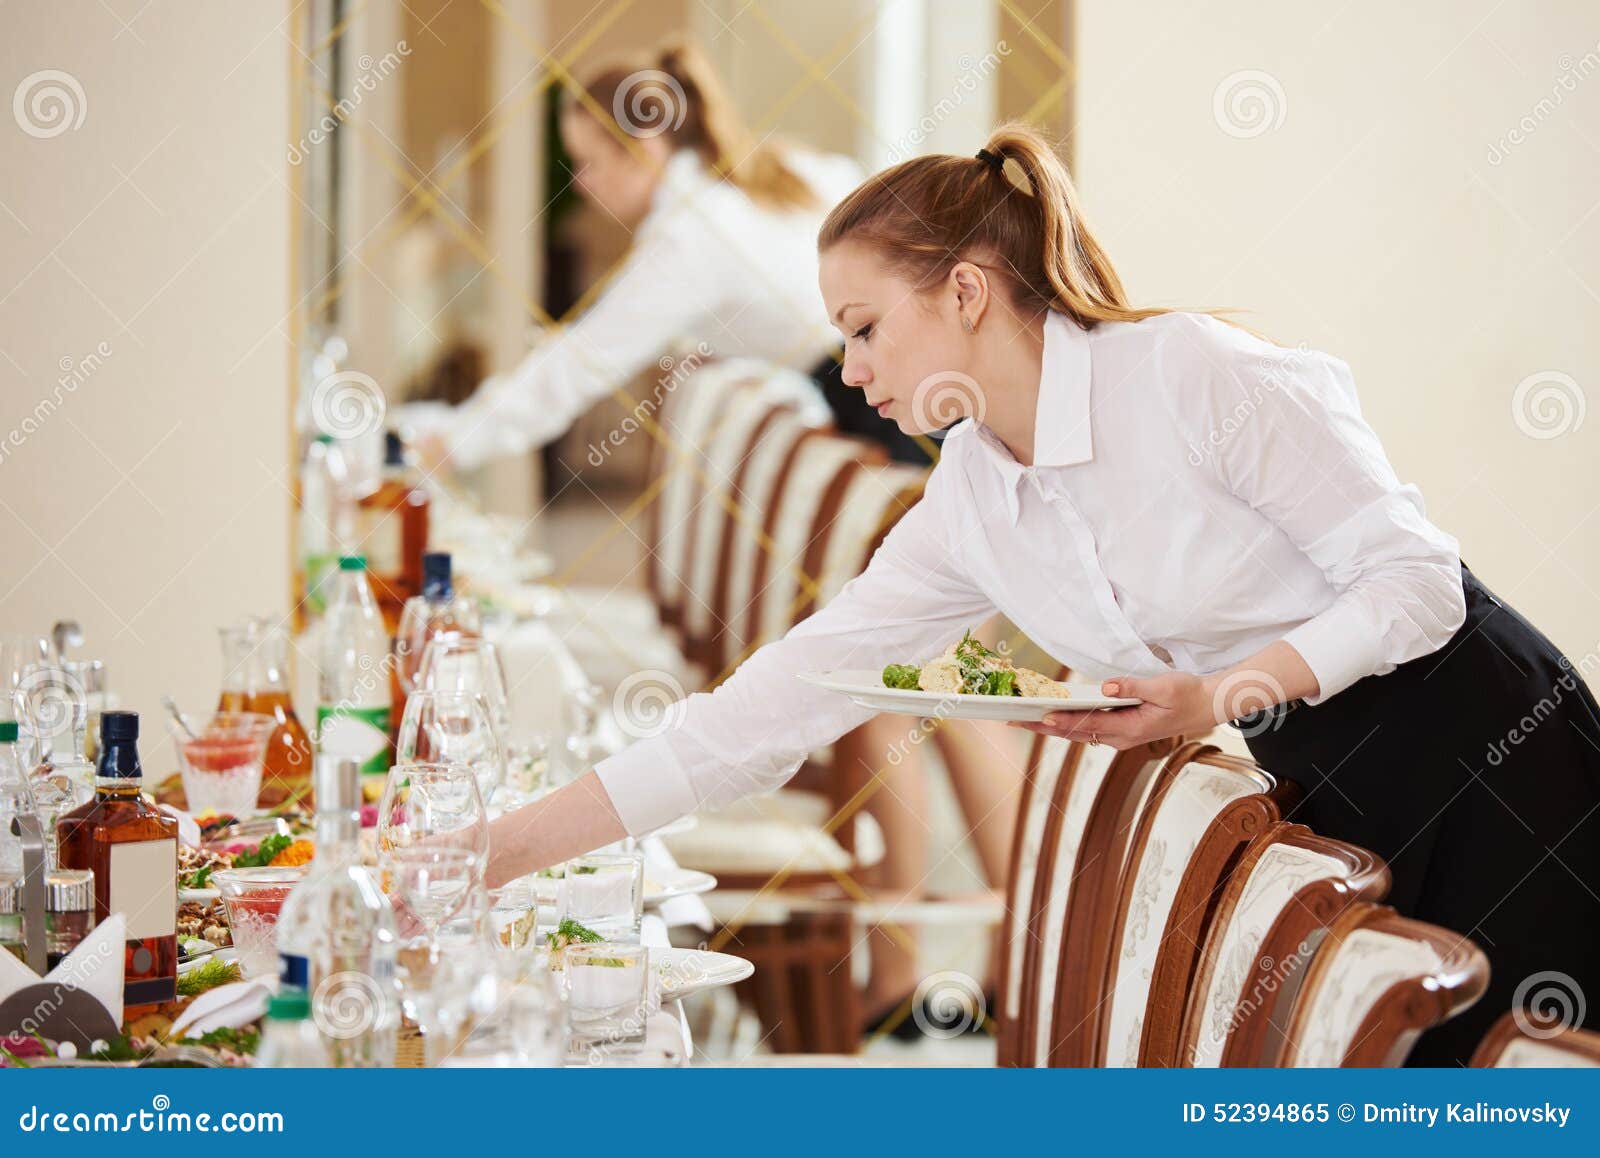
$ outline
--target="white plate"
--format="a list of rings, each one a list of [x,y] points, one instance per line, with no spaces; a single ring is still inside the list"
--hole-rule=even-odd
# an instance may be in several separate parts
[[[680,868],[672,869],[655,868],[647,865],[645,871],[645,891],[644,902],[646,906],[654,906],[672,898],[706,893],[716,888],[717,880],[713,875],[700,871]]]
[[[754,973],[753,963],[741,957],[707,950],[650,946],[649,953],[651,966],[658,976],[660,996],[663,1001],[677,1000],[695,993],[744,980]]]
[[[883,685],[881,670],[838,670],[826,672],[801,673],[796,677],[804,682],[846,695],[856,704],[873,710],[925,717],[1003,721],[1038,722],[1053,711],[1105,709],[1133,706],[1143,702],[1139,699],[1101,696],[1098,684],[1068,683],[1069,698],[987,696],[962,693],[944,693],[888,688]]]

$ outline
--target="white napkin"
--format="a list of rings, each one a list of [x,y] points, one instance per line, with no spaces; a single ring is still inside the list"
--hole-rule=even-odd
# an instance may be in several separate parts
[[[274,988],[269,982],[259,979],[221,985],[197,996],[179,1018],[175,1020],[168,1035],[172,1041],[184,1037],[198,1037],[220,1028],[243,1028],[265,1015]]]
[[[667,927],[693,926],[708,934],[713,930],[714,924],[711,912],[700,895],[670,898],[656,906]],[[653,866],[664,874],[678,871],[679,865],[660,837],[647,837],[638,843],[644,858],[647,879]]]

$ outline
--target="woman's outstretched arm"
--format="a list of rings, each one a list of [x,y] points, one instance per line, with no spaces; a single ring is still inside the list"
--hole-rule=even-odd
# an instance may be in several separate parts
[[[491,853],[485,879],[489,887],[496,887],[540,868],[566,860],[621,839],[627,833],[598,777],[592,769],[574,782],[522,808],[505,814],[491,824]]]

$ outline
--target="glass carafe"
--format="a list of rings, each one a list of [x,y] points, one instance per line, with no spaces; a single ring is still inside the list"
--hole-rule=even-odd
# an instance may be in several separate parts
[[[263,767],[260,804],[269,808],[291,800],[311,805],[312,750],[309,738],[294,709],[288,685],[287,664],[288,637],[285,627],[254,618],[220,630],[223,658],[222,688],[217,710],[259,713],[273,716],[279,724],[269,741]]]

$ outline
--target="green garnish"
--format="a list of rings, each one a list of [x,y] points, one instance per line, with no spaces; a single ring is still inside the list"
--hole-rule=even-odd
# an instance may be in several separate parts
[[[575,866],[570,871],[575,875],[592,875],[598,873],[598,866]]]
[[[237,854],[233,860],[233,867],[237,868],[266,866],[285,848],[292,843],[292,837],[281,834],[275,834],[264,838],[255,850]]]
[[[1002,659],[1000,655],[972,637],[969,629],[955,648],[956,662],[962,678],[963,691],[969,694],[992,695],[1020,695],[1015,686],[1015,672],[1009,669],[995,670],[985,666],[987,661]]]
[[[193,997],[207,990],[240,980],[241,975],[238,963],[213,958],[195,968],[179,975],[177,979],[176,990],[179,996]]]
[[[914,665],[889,664],[883,670],[883,682],[885,687],[906,690],[920,690],[920,668]]]
[[[208,864],[197,871],[193,877],[191,883],[188,887],[198,889],[207,887],[208,879],[216,866]]]
[[[209,1032],[196,1038],[185,1038],[182,1043],[219,1048],[224,1048],[243,1055],[251,1055],[255,1053],[260,1040],[260,1032],[258,1028],[248,1027],[244,1028],[220,1028]]]
[[[551,949],[561,949],[567,944],[576,942],[587,943],[600,942],[604,940],[603,936],[570,918],[562,918],[557,930],[547,934],[547,941]]]

